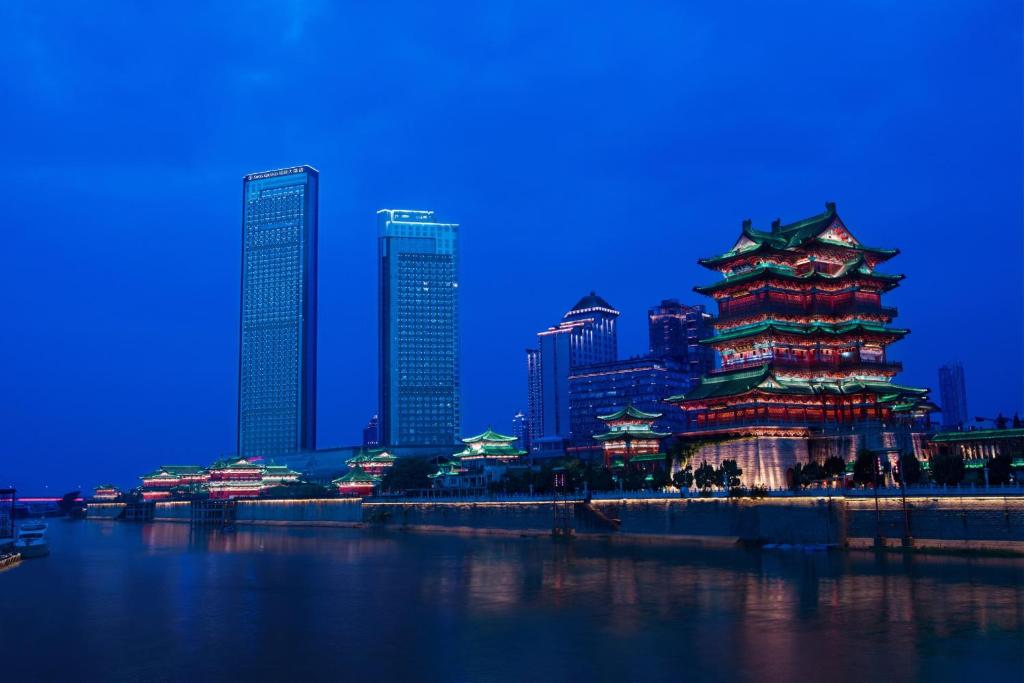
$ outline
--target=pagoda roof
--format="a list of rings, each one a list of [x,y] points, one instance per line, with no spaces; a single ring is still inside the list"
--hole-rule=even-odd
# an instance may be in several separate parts
[[[342,476],[332,481],[332,484],[367,483],[371,483],[375,484],[381,481],[381,477],[366,472],[357,466]]]
[[[733,258],[758,252],[774,250],[778,251],[794,249],[813,241],[824,244],[852,249],[863,252],[869,252],[887,259],[899,253],[899,249],[883,249],[862,245],[855,239],[850,243],[831,240],[821,235],[838,223],[848,234],[846,227],[838,216],[835,203],[827,202],[825,212],[785,225],[778,221],[773,223],[771,232],[756,230],[748,219],[743,222],[741,236],[736,245],[729,251],[719,255],[698,260],[702,265],[711,266],[728,261]]]
[[[657,432],[647,428],[636,430],[614,430],[599,434],[593,435],[593,438],[600,441],[613,440],[642,439],[659,439],[669,435],[669,432]]]
[[[962,431],[942,432],[935,434],[930,441],[944,443],[983,440],[1008,439],[1015,438],[1024,438],[1024,429],[1018,428],[1016,429],[985,429]]]
[[[263,468],[266,473],[275,474],[294,474],[296,475],[301,474],[299,472],[292,470],[286,465],[267,465],[263,467]]]
[[[510,443],[516,441],[517,437],[505,435],[495,432],[490,426],[486,431],[478,435],[462,439],[462,443],[471,444],[481,442],[501,442]]]
[[[788,379],[780,381],[772,372],[770,365],[766,364],[759,368],[703,377],[699,385],[687,393],[670,397],[664,400],[670,403],[741,395],[756,390],[768,393],[798,395],[847,395],[865,392],[877,394],[881,402],[893,402],[912,397],[925,397],[929,390],[893,384],[887,382],[855,379],[845,380]]]
[[[629,417],[641,420],[655,420],[662,417],[663,413],[652,413],[641,411],[630,404],[625,407],[607,415],[601,415],[597,416],[599,420],[608,421],[618,420]]]
[[[890,274],[877,272],[868,266],[862,254],[844,263],[836,273],[832,274],[816,271],[810,271],[800,274],[796,273],[791,267],[779,264],[763,263],[741,273],[730,275],[710,285],[694,287],[694,291],[703,294],[709,294],[727,287],[763,278],[773,277],[796,282],[835,281],[854,274],[881,281],[888,284],[895,284],[906,277],[900,274]]]
[[[138,478],[142,479],[169,478],[176,478],[176,475],[171,474],[167,472],[162,469],[158,469],[148,474],[143,475]]]
[[[118,488],[115,485],[111,484],[103,484],[96,486],[94,490],[101,490],[114,489]]]
[[[901,336],[908,334],[910,330],[899,328],[890,328],[875,322],[855,319],[848,322],[838,323],[795,323],[772,320],[736,327],[709,338],[700,340],[701,344],[715,344],[725,341],[745,338],[765,333],[787,334],[805,336],[824,335],[829,336],[842,335],[854,332],[867,332],[886,335]]]
[[[620,313],[595,292],[591,291],[589,294],[583,297],[566,313],[564,317],[585,311],[595,309],[600,309],[617,314]]]
[[[178,475],[187,474],[200,474],[206,471],[204,467],[196,465],[162,465],[160,469],[169,473]]]
[[[631,463],[636,462],[645,462],[660,461],[665,460],[666,454],[662,452],[657,453],[641,454],[631,456],[629,460]]]
[[[526,454],[526,451],[514,448],[513,446],[506,444],[498,444],[496,445],[485,445],[481,446],[476,450],[465,449],[455,454],[454,457],[468,459],[483,457],[517,457]]]

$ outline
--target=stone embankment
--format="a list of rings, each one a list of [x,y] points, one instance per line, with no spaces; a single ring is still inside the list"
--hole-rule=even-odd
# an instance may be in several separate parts
[[[1024,554],[1024,496],[972,496],[915,496],[904,503],[899,497],[880,497],[877,502],[871,497],[810,496],[752,499],[655,497],[582,500],[383,500],[379,499],[239,500],[235,508],[234,523],[258,525],[363,526],[408,530],[511,535],[549,535],[555,529],[581,537],[687,541],[711,544],[758,544],[833,545],[841,547],[870,547],[879,539],[885,545],[900,546],[908,535],[916,547],[925,549],[1000,550]],[[189,522],[193,516],[189,502],[156,502],[152,520]],[[124,503],[90,504],[87,516],[94,519],[115,519],[124,511]]]

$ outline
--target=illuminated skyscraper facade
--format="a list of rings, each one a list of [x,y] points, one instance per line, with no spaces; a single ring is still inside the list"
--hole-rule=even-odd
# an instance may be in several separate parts
[[[457,445],[460,431],[460,368],[458,322],[458,225],[436,222],[432,211],[378,210],[379,344],[379,426],[382,446]]]
[[[243,181],[243,198],[240,339],[237,448],[242,457],[312,449],[316,447],[317,297],[317,239],[318,171],[308,165],[246,175]]]
[[[968,420],[966,388],[963,366],[957,362],[953,362],[939,368],[939,388],[940,392],[942,425],[944,429],[963,429]]]
[[[538,333],[538,349],[527,350],[528,384],[528,437],[532,447],[568,440],[571,436],[569,380],[572,369],[584,365],[614,361],[617,357],[617,319],[620,313],[592,291],[566,313],[558,325]]]

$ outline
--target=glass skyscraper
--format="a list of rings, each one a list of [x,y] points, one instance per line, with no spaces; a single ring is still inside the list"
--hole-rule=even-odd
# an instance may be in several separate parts
[[[942,418],[942,426],[946,429],[963,429],[968,422],[966,386],[964,371],[961,362],[951,362],[939,368],[939,382]]]
[[[267,453],[283,453],[316,448],[317,275],[317,235],[318,171],[308,165],[246,175],[243,184],[243,204],[238,422],[238,453],[242,456],[256,456]]]
[[[542,449],[557,453],[564,441],[571,437],[569,377],[573,369],[585,365],[614,361],[617,357],[617,341],[616,322],[620,313],[594,292],[590,292],[565,314],[558,325],[538,333],[538,349],[527,349],[528,385],[528,437],[533,450]]]
[[[379,426],[382,446],[456,445],[460,432],[460,371],[458,321],[458,224],[436,223],[433,211],[378,210],[379,323]]]

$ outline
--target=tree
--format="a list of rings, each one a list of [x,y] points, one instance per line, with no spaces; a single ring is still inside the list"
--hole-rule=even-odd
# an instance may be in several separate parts
[[[720,485],[728,489],[737,488],[740,484],[740,477],[743,471],[742,468],[739,468],[735,460],[727,459],[722,461],[718,470],[717,474]]]
[[[640,470],[627,467],[621,476],[622,488],[627,491],[635,491],[643,489],[646,484],[646,473]]]
[[[844,461],[841,457],[833,455],[826,458],[823,464],[823,468],[826,475],[831,478],[844,475],[846,470],[846,465]]]
[[[798,491],[804,487],[803,467],[802,463],[796,462],[789,470],[789,480],[790,488],[795,491]]]
[[[615,483],[614,478],[610,469],[606,467],[599,467],[592,470],[589,474],[588,484],[591,491],[610,491],[615,489]]]
[[[692,487],[694,482],[694,474],[690,464],[686,464],[683,468],[676,472],[673,476],[673,482],[681,491],[685,491]]]
[[[669,443],[665,449],[667,464],[671,465],[673,462],[677,462],[680,468],[685,467],[698,449],[700,445],[693,443],[689,443],[679,437],[674,437]]]
[[[694,474],[695,483],[702,493],[706,493],[715,485],[716,479],[716,469],[705,461],[697,468]]]
[[[397,459],[383,476],[381,488],[385,490],[396,491],[411,489],[422,489],[430,487],[431,482],[428,476],[437,470],[437,466],[433,464],[427,459],[410,457]]]
[[[899,472],[899,481],[906,485],[913,485],[920,482],[922,475],[922,468],[920,463],[916,457],[911,453],[901,453],[898,464]]]
[[[811,483],[823,480],[826,476],[825,470],[821,465],[814,461],[809,461],[802,469],[802,474],[805,486]]]
[[[652,472],[652,478],[649,484],[651,488],[657,490],[665,487],[671,482],[667,471],[663,468],[659,468]]]
[[[878,462],[878,458],[876,454],[870,450],[866,449],[861,449],[857,454],[853,470],[853,477],[855,482],[863,486],[872,485],[877,486],[879,482]]]
[[[964,479],[965,473],[965,468],[963,458],[960,454],[940,453],[932,456],[930,460],[930,468],[933,480],[937,483],[943,485],[957,485]]]
[[[989,470],[988,479],[990,485],[1001,485],[1010,483],[1012,459],[1008,454],[1001,454],[988,459],[987,466]]]

